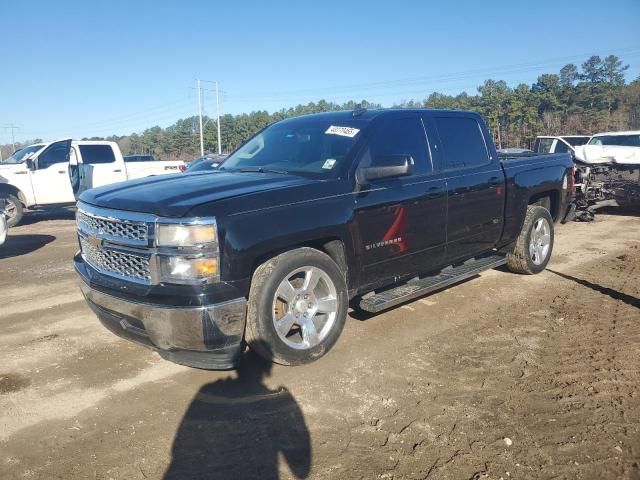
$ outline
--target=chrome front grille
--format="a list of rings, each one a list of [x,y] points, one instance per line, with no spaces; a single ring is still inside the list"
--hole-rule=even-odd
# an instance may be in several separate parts
[[[150,257],[117,250],[103,248],[94,246],[81,236],[80,241],[83,256],[86,262],[100,272],[140,282],[151,283],[151,278]]]
[[[149,228],[146,222],[131,221],[99,216],[91,214],[82,210],[78,210],[76,218],[77,224],[80,230],[88,235],[95,235],[104,237],[113,240],[122,240],[128,243],[132,241],[141,244],[147,245],[149,236]]]
[[[215,217],[191,217],[187,218],[161,217],[152,213],[128,211],[99,207],[79,201],[77,206],[76,223],[82,258],[86,265],[103,274],[134,283],[149,285],[158,285],[166,282],[174,284],[199,285],[218,281],[219,277],[215,275],[182,279],[174,275],[170,259],[178,257],[190,260],[203,256],[219,258],[218,240],[200,245],[157,245],[156,236],[159,230],[170,224],[191,225],[207,224],[215,226]]]

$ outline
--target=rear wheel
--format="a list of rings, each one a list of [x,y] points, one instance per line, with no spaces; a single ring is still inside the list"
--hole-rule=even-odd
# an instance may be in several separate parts
[[[292,365],[308,363],[322,356],[332,348],[341,334],[346,319],[348,304],[344,275],[330,257],[312,248],[299,248],[274,257],[258,267],[253,275],[249,298],[245,338],[249,346],[260,355],[277,363]]]
[[[522,229],[512,251],[507,254],[507,266],[512,272],[524,274],[535,274],[544,270],[549,262],[553,248],[554,237],[553,220],[549,212],[546,208],[535,205],[531,205],[527,207],[527,211]]]
[[[18,198],[13,195],[9,194],[2,197],[5,203],[3,211],[5,215],[7,222],[8,227],[12,227],[17,225],[21,220],[23,216],[23,208],[22,204]]]

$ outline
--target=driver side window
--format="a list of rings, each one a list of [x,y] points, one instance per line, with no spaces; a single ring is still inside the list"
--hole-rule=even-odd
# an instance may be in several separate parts
[[[361,159],[360,166],[374,166],[374,159],[391,155],[406,155],[411,157],[413,161],[413,172],[418,175],[432,172],[425,131],[420,118],[408,117],[406,118],[397,118],[385,119],[377,126]]]
[[[52,165],[59,163],[66,163],[68,160],[69,150],[69,146],[67,142],[60,142],[52,145],[39,155],[38,160],[38,169],[45,169]]]

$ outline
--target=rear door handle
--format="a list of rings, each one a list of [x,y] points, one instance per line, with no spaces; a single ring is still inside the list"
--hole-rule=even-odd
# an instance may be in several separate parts
[[[123,170],[119,169],[115,169],[116,170],[112,170],[114,171],[112,172],[119,173]]]
[[[64,170],[59,170],[58,172],[59,174],[63,174],[68,173]]]
[[[496,176],[489,178],[489,185],[496,186],[496,185],[500,185],[502,182],[501,178],[499,177],[494,177]]]

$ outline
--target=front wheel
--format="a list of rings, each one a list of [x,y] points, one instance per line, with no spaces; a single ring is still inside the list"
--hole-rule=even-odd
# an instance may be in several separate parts
[[[22,219],[23,215],[23,208],[22,204],[18,198],[10,194],[3,197],[4,203],[5,203],[3,211],[5,215],[7,222],[8,227],[13,227],[17,225]]]
[[[535,274],[544,270],[549,262],[553,248],[554,238],[553,220],[548,210],[541,206],[531,205],[527,207],[525,219],[522,229],[512,251],[507,254],[507,266],[512,272],[524,274]]]
[[[337,341],[343,329],[346,319],[348,304],[344,274],[329,256],[313,248],[298,248],[274,257],[258,267],[253,276],[250,290],[245,338],[250,348],[262,356],[277,363],[289,365],[297,365],[311,362],[327,353]]]

